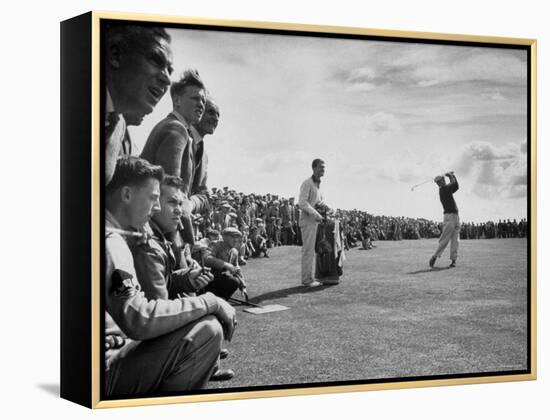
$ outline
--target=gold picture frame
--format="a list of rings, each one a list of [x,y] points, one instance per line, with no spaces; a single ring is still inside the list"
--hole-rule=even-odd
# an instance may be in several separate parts
[[[536,247],[537,217],[536,174],[537,40],[527,39],[417,32],[266,22],[241,21],[94,11],[61,23],[61,78],[62,232],[62,314],[61,397],[94,408],[102,408],[273,397],[425,387],[535,380],[537,372]],[[101,36],[103,22],[131,22],[138,25],[154,23],[159,26],[204,30],[252,32],[259,35],[287,33],[291,36],[307,36],[371,41],[378,40],[448,45],[465,45],[483,48],[502,47],[516,48],[525,52],[527,79],[526,130],[528,179],[526,200],[529,224],[527,244],[528,266],[526,297],[527,339],[526,348],[527,368],[517,373],[485,375],[444,375],[412,380],[380,380],[354,384],[338,383],[312,387],[304,386],[235,390],[162,396],[115,399],[102,398],[102,302],[102,193],[103,189],[102,156],[103,97]],[[82,145],[73,143],[75,136],[82,140]],[[90,220],[84,226],[81,220]],[[75,195],[79,202],[74,204]]]

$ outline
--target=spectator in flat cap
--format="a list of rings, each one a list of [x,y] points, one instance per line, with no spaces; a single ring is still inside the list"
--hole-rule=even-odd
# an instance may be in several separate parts
[[[258,217],[258,206],[256,202],[256,198],[254,194],[250,194],[248,197],[249,203],[249,215],[251,222],[257,217]]]
[[[230,214],[233,209],[233,208],[230,204],[226,203],[221,206],[220,225],[219,227],[222,231],[226,228],[231,226],[231,218]]]
[[[259,257],[263,252],[264,257],[268,258],[267,243],[265,227],[263,223],[263,219],[257,218],[254,225],[250,229],[250,240],[254,249],[252,256],[253,258]]]
[[[251,219],[249,210],[250,206],[249,202],[248,197],[244,197],[237,211],[237,223],[240,229],[241,228],[245,226],[248,227],[251,225]]]
[[[283,245],[294,245],[294,237],[293,220],[294,212],[288,200],[284,199],[282,205],[280,209],[281,223],[281,241]]]
[[[209,228],[206,231],[205,237],[199,241],[199,245],[205,250],[208,248],[212,248],[213,244],[221,240],[221,238],[220,234],[218,230]]]
[[[238,229],[233,227],[228,227],[223,230],[222,235],[223,240],[216,243],[207,251],[204,260],[205,266],[211,268],[214,276],[214,280],[206,286],[205,291],[210,292],[226,300],[230,298],[237,289],[245,290],[246,286],[239,264],[238,257],[239,255],[238,248],[242,235]]]
[[[268,207],[266,213],[266,225],[268,240],[267,244],[268,248],[274,246],[278,246],[277,231],[277,219],[280,218],[280,204],[278,200],[274,200]]]
[[[231,227],[238,228],[237,223],[237,219],[238,217],[236,213],[232,211],[228,213],[229,219],[229,227]]]
[[[301,232],[298,223],[300,215],[300,211],[299,207],[295,201],[295,197],[290,197],[289,200],[289,206],[291,210],[291,214],[292,226],[294,232],[294,236],[293,245],[301,245]]]

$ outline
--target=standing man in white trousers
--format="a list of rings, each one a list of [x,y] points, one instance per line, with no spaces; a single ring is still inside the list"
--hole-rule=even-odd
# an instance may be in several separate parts
[[[325,172],[325,164],[323,160],[319,159],[315,159],[312,163],[313,174],[302,183],[299,196],[299,206],[301,210],[299,224],[301,231],[302,241],[301,281],[304,286],[313,287],[322,285],[313,279],[313,266],[315,254],[315,246],[317,226],[324,219],[321,215],[314,207],[320,204],[323,205],[323,200],[320,189],[321,178]]]
[[[450,172],[440,176],[435,177],[434,181],[439,187],[439,195],[444,211],[444,215],[442,231],[439,240],[438,248],[429,261],[430,268],[433,268],[437,258],[441,256],[449,242],[451,242],[450,258],[451,260],[450,268],[455,267],[458,253],[460,226],[460,221],[458,213],[458,209],[455,201],[453,195],[459,188],[457,180],[453,172]],[[445,180],[446,175],[450,181],[447,185]]]

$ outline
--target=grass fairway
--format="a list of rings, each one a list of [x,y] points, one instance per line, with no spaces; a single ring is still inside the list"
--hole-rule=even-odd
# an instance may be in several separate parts
[[[432,270],[427,261],[436,247],[437,240],[376,242],[377,248],[370,251],[355,249],[348,251],[344,274],[339,285],[308,289],[300,286],[300,247],[281,247],[270,250],[271,258],[252,259],[244,269],[251,301],[264,305],[279,303],[291,309],[259,316],[243,312],[244,306],[237,306],[239,324],[229,348],[232,353],[221,365],[236,370],[235,379],[222,383],[210,383],[210,388],[227,388],[420,376],[518,370],[527,369],[527,243],[525,239],[461,241],[457,268],[449,269],[448,249]]]

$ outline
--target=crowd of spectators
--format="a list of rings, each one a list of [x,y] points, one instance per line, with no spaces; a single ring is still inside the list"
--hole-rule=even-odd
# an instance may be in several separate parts
[[[196,240],[206,237],[213,231],[217,233],[230,226],[239,229],[243,235],[244,246],[241,255],[241,263],[247,263],[243,260],[260,255],[256,249],[259,244],[267,255],[266,249],[283,245],[301,245],[300,232],[298,225],[300,210],[294,198],[287,198],[274,194],[245,193],[236,191],[227,187],[221,188],[213,187],[210,196],[208,209],[194,220]],[[443,223],[423,218],[395,217],[374,215],[362,210],[346,210],[336,209],[335,216],[340,222],[344,238],[345,249],[361,246],[366,249],[374,248],[374,241],[439,238]],[[522,238],[527,236],[527,219],[515,220],[490,221],[477,223],[470,222],[462,223],[460,237],[466,239]]]

